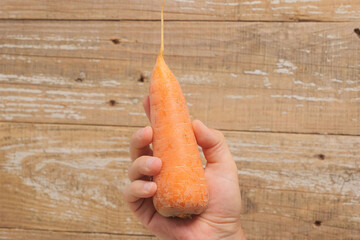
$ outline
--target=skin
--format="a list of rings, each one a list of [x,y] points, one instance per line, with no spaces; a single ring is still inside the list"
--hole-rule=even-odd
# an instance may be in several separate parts
[[[158,174],[161,169],[161,159],[152,156],[152,151],[150,147],[153,136],[152,128],[148,126],[139,130],[132,136],[130,144],[130,155],[132,162],[128,172],[131,183],[124,190],[124,197],[131,210],[142,223],[147,228],[158,237],[165,240],[186,239],[232,239],[241,240],[245,239],[240,222],[241,199],[236,165],[229,150],[224,137],[220,131],[208,128],[200,120],[194,120],[193,125],[194,132],[198,144],[202,149],[207,162],[205,169],[205,175],[209,189],[209,203],[207,209],[201,214],[190,219],[168,218],[164,217],[157,213],[153,205],[152,198],[156,191],[157,185],[153,182],[149,181],[149,177]],[[144,108],[148,118],[150,114],[149,100],[147,96],[144,101]]]

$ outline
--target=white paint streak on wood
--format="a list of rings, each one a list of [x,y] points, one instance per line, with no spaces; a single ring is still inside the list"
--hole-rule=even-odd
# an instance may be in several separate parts
[[[59,90],[47,90],[46,93],[49,94],[55,95],[72,96],[79,96],[92,97],[103,97],[106,95],[102,93],[87,93],[75,92]]]
[[[81,43],[88,42],[99,42],[100,38],[96,37],[96,38],[89,39],[77,38],[68,38],[61,36],[44,36],[40,37],[39,35],[29,35],[25,36],[21,35],[16,35],[10,34],[6,36],[7,38],[17,40],[32,41],[36,40],[37,41],[42,41],[40,40],[47,41],[57,41],[76,42],[83,42]]]
[[[304,3],[311,2],[320,2],[320,0],[298,0],[301,2],[306,2]]]
[[[250,99],[258,97],[258,95],[243,95],[245,96],[239,95],[227,95],[224,97],[232,99]]]
[[[208,76],[212,75],[210,73],[205,75],[200,75],[186,74],[179,76],[178,79],[180,82],[191,83],[197,84],[206,83],[211,83],[211,80],[206,76]]]
[[[277,5],[275,4],[280,4],[280,0],[270,0],[272,1],[269,3],[274,4]]]
[[[96,108],[91,106],[76,105],[74,106],[68,106],[68,108],[73,109],[83,109],[92,110]]]
[[[245,69],[244,73],[246,74],[257,75],[263,75],[263,76],[267,75],[267,73],[257,69],[253,71],[246,71]]]
[[[352,85],[350,84],[355,84],[360,81],[358,80],[359,81],[347,80],[345,81],[346,83]]]
[[[281,59],[279,59],[279,62],[275,65],[277,65],[277,69],[274,71],[281,74],[287,74],[291,75],[295,74],[292,72],[297,69],[297,65],[296,67],[294,64],[287,60]]]
[[[332,79],[330,79],[330,81],[338,83],[342,83],[344,81],[334,78]]]
[[[117,111],[122,111],[126,109],[123,107],[117,107],[109,106],[107,107],[102,107],[98,108],[99,110],[106,111],[112,111],[116,112]]]
[[[45,167],[50,164],[54,164],[60,167],[63,166],[79,170],[93,170],[106,169],[109,164],[116,162],[127,162],[130,160],[127,158],[112,158],[108,157],[104,158],[98,157],[100,158],[92,158],[86,157],[86,158],[79,161],[68,162],[62,161],[52,158],[46,159],[42,161],[35,165],[35,168],[34,166],[35,171],[39,171]],[[125,150],[103,149],[100,149],[92,151],[93,153],[108,152],[122,152]],[[69,148],[71,149],[66,149],[66,152],[62,152],[64,155],[64,153],[71,154],[79,154],[78,149],[73,149]],[[45,152],[55,153],[53,152],[59,153],[58,149],[55,151],[50,150]],[[91,151],[85,151],[83,152],[90,153],[92,152]]]
[[[261,1],[244,1],[246,2],[241,2],[242,5],[255,5],[260,4],[263,2]]]
[[[194,3],[194,0],[175,0],[176,2],[189,3]]]
[[[323,74],[318,72],[314,72],[313,74],[314,76],[318,76],[323,77],[324,75]]]
[[[264,77],[263,83],[264,81],[264,86],[267,88],[271,88],[271,84],[268,77]]]
[[[284,6],[282,7],[274,7],[270,8],[274,11],[281,10],[289,10],[294,8],[289,6]]]
[[[265,11],[265,8],[252,8],[252,11]]]
[[[183,10],[196,10],[196,8],[192,7],[185,7],[181,6],[180,9]]]
[[[120,81],[112,80],[104,80],[100,82],[100,85],[106,87],[116,87],[121,85]]]
[[[304,6],[300,6],[299,9],[309,9],[307,8],[314,9],[318,9],[318,7],[316,6],[311,5],[308,5]]]
[[[188,93],[183,93],[184,96],[200,96],[200,93],[194,92],[186,92]]]
[[[336,192],[340,194],[352,194],[356,197],[360,196],[360,192],[358,189],[357,181],[359,181],[360,177],[352,175],[352,179],[350,180],[346,179],[346,177],[339,176],[335,177],[336,179],[328,174],[323,174],[318,170],[309,170],[311,171],[304,170],[300,172],[296,171],[281,170],[281,171],[264,170],[250,169],[244,169],[238,170],[238,175],[245,175],[262,179],[266,181],[270,188],[276,189],[280,189],[278,184],[281,182],[283,187],[289,189],[295,189],[304,188],[312,191],[321,192]],[[329,185],[328,183],[333,181],[335,180],[334,184]]]
[[[142,112],[129,112],[129,115],[134,116],[146,116],[146,114]]]
[[[0,100],[4,100],[15,101],[35,102],[36,100],[36,98],[34,97],[29,97],[13,96],[0,96]]]
[[[309,14],[323,14],[323,12],[319,11],[308,11]]]
[[[46,107],[53,108],[62,109],[66,107],[62,105],[47,104],[43,104],[27,103],[6,103],[6,106],[12,106],[25,107],[42,108],[48,108]]]
[[[40,111],[37,109],[26,109],[10,108],[6,108],[3,110],[1,111],[8,112],[29,112],[27,113],[36,112]]]
[[[84,116],[80,116],[79,114],[71,113],[67,114],[61,113],[52,113],[50,114],[44,115],[45,118],[50,118],[54,119],[52,118],[63,119],[73,119],[77,120],[86,119],[86,117]]]
[[[301,85],[305,88],[310,87],[315,87],[316,85],[316,84],[312,82],[308,83],[302,82],[301,80],[297,80],[293,79],[294,84],[297,85]]]
[[[350,92],[356,92],[360,91],[360,86],[356,87],[350,88],[344,88],[343,91]]]
[[[272,98],[284,98],[293,99],[301,101],[305,101],[322,102],[341,102],[341,100],[335,98],[327,97],[329,98],[312,97],[307,97],[295,95],[271,95]]]
[[[345,14],[354,13],[353,11],[349,11],[347,10],[351,8],[351,5],[340,5],[335,12],[337,14]]]
[[[237,6],[240,4],[236,2],[229,3],[225,2],[227,3],[222,3],[214,2],[206,1],[206,4],[211,5],[227,6]]]
[[[0,92],[10,92],[25,93],[30,93],[39,94],[43,92],[40,90],[29,89],[17,88],[0,88]]]
[[[69,45],[64,44],[60,45],[56,45],[44,44],[40,45],[22,44],[0,44],[0,48],[11,48],[30,49],[50,49],[69,50],[99,50],[99,47],[95,46],[87,46],[77,45],[73,45],[67,44]]]
[[[0,115],[1,117],[2,118],[6,120],[10,120],[9,121],[14,119],[15,118],[19,117],[22,118],[29,118],[33,116],[28,114],[14,113],[8,113],[6,114],[2,114]]]
[[[47,76],[42,74],[29,76],[20,75],[8,74],[1,74],[0,72],[0,81],[9,81],[14,82],[12,81],[21,82],[27,82],[33,84],[40,84],[47,83],[59,85],[63,85],[67,83],[69,80],[69,79],[62,77],[58,76],[60,77]]]
[[[330,91],[335,90],[331,87],[318,87],[317,90],[320,91]]]
[[[45,97],[31,97],[11,96],[0,96],[0,100],[5,100],[19,102],[19,101],[28,102],[42,101],[47,102],[52,102],[52,103],[56,102],[60,103],[64,102],[77,104],[94,105],[92,104],[99,105],[104,104],[104,101],[102,100],[88,99],[84,99],[64,98],[54,98],[56,99]],[[129,101],[129,103],[131,102],[133,101]]]
[[[19,149],[14,152],[8,152],[5,156],[6,162],[1,167],[10,173],[20,176],[24,185],[31,187],[40,194],[46,194],[52,199],[58,201],[71,201],[73,205],[88,204],[82,201],[84,192],[79,189],[69,191],[67,180],[59,178],[54,182],[42,173],[48,167],[55,167],[57,169],[71,169],[79,170],[87,172],[80,172],[78,176],[83,183],[87,179],[93,179],[93,181],[101,184],[89,185],[88,191],[91,191],[91,199],[102,205],[113,208],[118,207],[113,202],[109,201],[103,193],[103,186],[111,184],[120,190],[124,187],[123,181],[119,181],[112,183],[107,182],[106,180],[102,179],[100,175],[88,173],[88,171],[101,171],[102,169],[113,170],[108,165],[114,166],[114,164],[121,162],[129,162],[129,158],[117,157],[104,157],[100,155],[97,157],[89,157],[85,156],[78,160],[76,158],[70,162],[59,160],[53,157],[42,159],[42,161],[37,161],[37,157],[39,153],[44,154],[44,148],[32,148],[26,151],[19,151],[24,144],[18,144],[9,146],[1,147],[0,150],[10,151],[14,146]],[[94,153],[128,152],[128,149],[116,148],[102,148],[98,149],[84,148],[60,148],[46,147],[45,154],[50,153],[55,153],[63,155],[70,155]],[[33,173],[29,176],[24,176],[23,166],[32,168]],[[32,166],[23,163],[33,158]],[[47,143],[52,142],[54,145],[54,141],[47,141]]]

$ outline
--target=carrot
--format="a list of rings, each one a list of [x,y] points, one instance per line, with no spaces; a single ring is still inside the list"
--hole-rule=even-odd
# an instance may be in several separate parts
[[[199,214],[205,210],[208,202],[208,191],[198,148],[186,102],[179,83],[164,61],[163,53],[164,49],[163,32],[163,16],[164,0],[161,12],[161,47],[151,79],[150,84],[150,119],[153,130],[153,155],[162,159],[162,168],[159,174],[154,177],[154,181],[157,185],[157,190],[153,198],[153,202],[156,209],[160,214],[167,217],[174,216],[184,218],[190,217],[195,214]]]

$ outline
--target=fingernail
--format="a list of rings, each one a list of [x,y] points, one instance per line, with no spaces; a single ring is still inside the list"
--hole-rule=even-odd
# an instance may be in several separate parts
[[[148,192],[151,190],[153,182],[152,184],[152,182],[148,182],[144,184],[144,189],[147,193]]]
[[[155,158],[151,157],[152,158],[148,158],[146,161],[146,168],[149,169],[150,169],[151,164],[155,161]]]

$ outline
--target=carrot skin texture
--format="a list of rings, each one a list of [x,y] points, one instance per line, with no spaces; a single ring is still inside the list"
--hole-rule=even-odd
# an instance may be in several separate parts
[[[206,209],[208,202],[208,191],[203,169],[187,105],[179,83],[164,61],[163,55],[159,53],[150,83],[150,119],[153,130],[153,150],[154,156],[159,157],[162,161],[162,168],[159,174],[154,177],[154,181],[157,185],[157,191],[153,198],[153,202],[156,209],[160,214],[167,217],[174,216],[183,218],[202,213]]]

